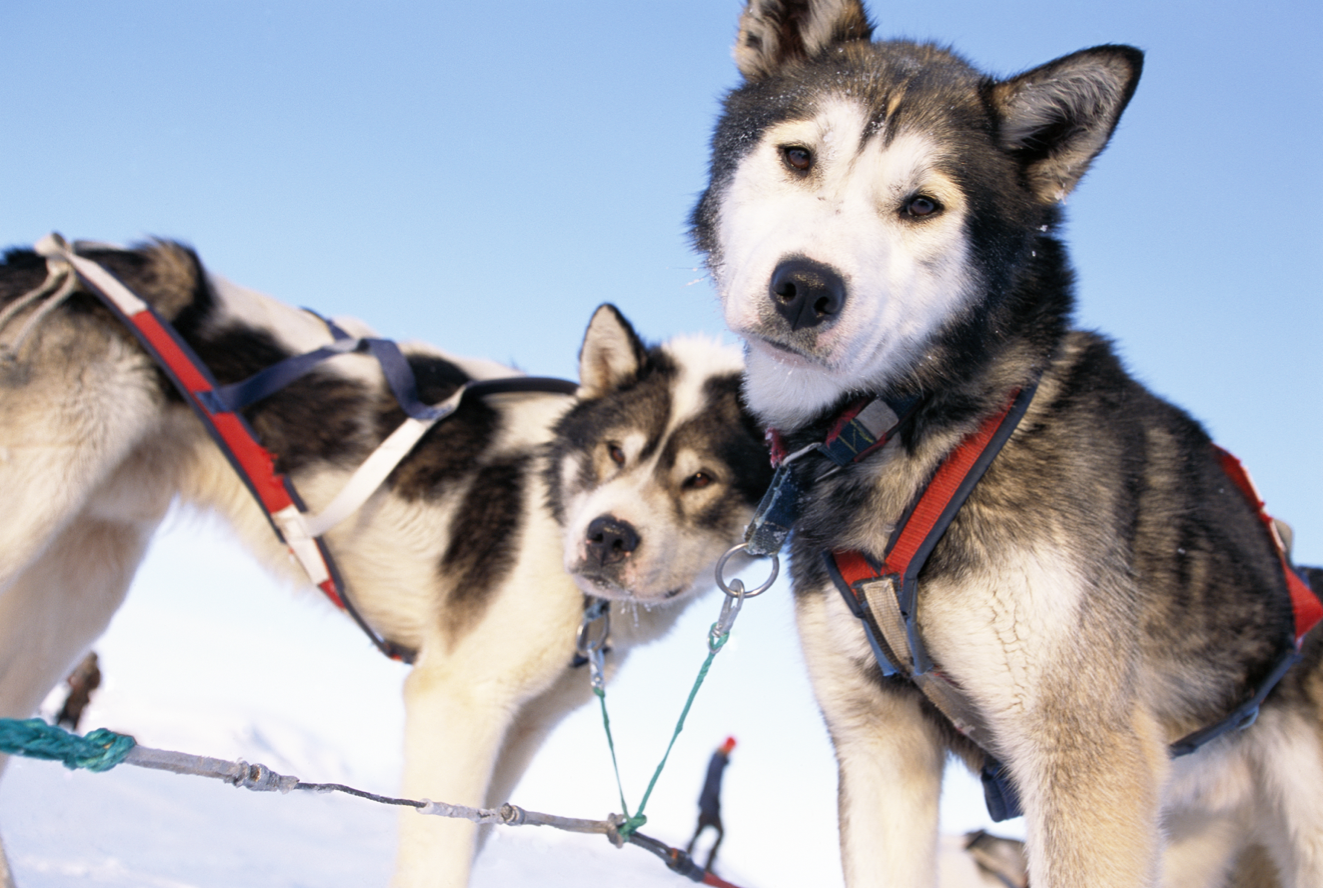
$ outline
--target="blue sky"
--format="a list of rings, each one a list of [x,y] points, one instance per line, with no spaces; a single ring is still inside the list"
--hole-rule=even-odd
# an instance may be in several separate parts
[[[711,288],[687,242],[685,219],[704,182],[707,142],[722,93],[737,82],[730,54],[739,4],[733,0],[549,3],[72,2],[10,3],[0,73],[6,91],[0,152],[0,245],[31,243],[45,233],[123,242],[157,234],[193,243],[211,268],[238,282],[325,313],[358,315],[389,336],[425,340],[452,351],[509,361],[533,372],[573,377],[581,332],[597,303],[615,301],[648,338],[722,327]],[[1323,141],[1323,5],[1305,2],[1248,5],[1225,2],[993,3],[900,0],[870,7],[880,33],[950,43],[985,71],[1008,75],[1092,44],[1127,41],[1147,51],[1145,74],[1110,146],[1068,204],[1066,232],[1079,274],[1080,323],[1109,333],[1139,378],[1190,410],[1251,468],[1272,512],[1296,525],[1298,560],[1323,564],[1323,381],[1316,348],[1323,337],[1323,183],[1317,152]],[[777,663],[789,637],[784,611],[768,637],[745,642]],[[812,773],[831,773],[819,739],[779,756],[813,755]],[[792,723],[820,732],[812,707],[797,696]],[[729,705],[756,707],[766,692],[754,692]]]

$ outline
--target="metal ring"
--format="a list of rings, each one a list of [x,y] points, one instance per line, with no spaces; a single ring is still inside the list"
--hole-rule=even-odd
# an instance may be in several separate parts
[[[748,543],[740,543],[728,550],[718,561],[716,567],[716,583],[728,597],[737,595],[726,582],[723,576],[724,567],[732,555],[747,548]],[[772,558],[772,570],[770,576],[762,585],[744,591],[741,597],[745,599],[755,597],[767,591],[775,582],[779,574],[779,558],[774,552],[766,556]]]

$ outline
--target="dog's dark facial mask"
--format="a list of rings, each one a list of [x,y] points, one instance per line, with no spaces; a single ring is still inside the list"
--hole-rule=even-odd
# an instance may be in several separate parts
[[[1069,298],[1048,307],[1016,301],[1025,277],[1069,277],[1053,234],[1060,203],[1104,147],[1139,78],[1141,55],[1129,47],[1105,46],[1084,50],[1005,81],[991,80],[947,50],[904,42],[874,43],[862,7],[852,2],[789,3],[753,1],[743,15],[735,56],[746,82],[728,96],[713,139],[711,180],[692,216],[693,234],[717,281],[727,324],[748,343],[747,397],[755,413],[786,430],[802,426],[853,392],[934,391],[977,369],[998,346],[997,331],[1026,329],[1017,314],[1051,327],[1045,337],[1059,335],[1069,314]],[[1068,296],[1068,287],[1031,287]]]
[[[760,430],[739,402],[741,362],[738,350],[699,338],[681,338],[649,349],[612,305],[599,307],[587,331],[581,354],[579,401],[556,426],[547,470],[552,509],[564,529],[564,566],[587,595],[649,603],[668,601],[711,586],[715,560],[736,542],[771,474]]]

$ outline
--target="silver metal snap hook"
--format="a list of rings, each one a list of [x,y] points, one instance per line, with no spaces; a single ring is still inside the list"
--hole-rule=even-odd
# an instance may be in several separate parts
[[[724,645],[747,595],[744,589],[742,581],[737,578],[731,581],[730,588],[726,590],[726,595],[718,619],[711,627],[709,631],[708,644],[710,651],[714,652],[718,650]]]
[[[604,689],[604,668],[606,647],[610,633],[610,616],[609,601],[598,599],[586,609],[576,635],[576,653],[587,661],[589,668],[591,685],[596,690],[600,691]]]

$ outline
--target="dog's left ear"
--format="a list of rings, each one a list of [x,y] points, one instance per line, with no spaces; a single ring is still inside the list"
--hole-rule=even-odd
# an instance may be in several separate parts
[[[815,58],[832,46],[854,40],[869,41],[873,30],[860,0],[748,0],[739,22],[739,32],[733,54],[738,68],[747,81],[754,81],[775,73],[789,63]]]
[[[578,396],[585,399],[598,398],[639,374],[646,357],[646,348],[629,323],[614,305],[608,303],[600,306],[595,312],[588,327],[580,354],[580,385]]]
[[[1109,139],[1139,80],[1144,53],[1130,46],[1106,45],[1076,52],[1008,80],[991,85],[989,99],[1001,118],[1001,146],[1025,167],[1030,185],[1040,200],[1057,203],[1070,193]]]

